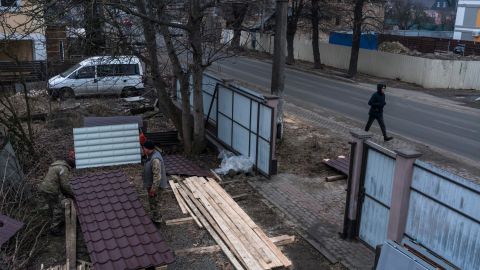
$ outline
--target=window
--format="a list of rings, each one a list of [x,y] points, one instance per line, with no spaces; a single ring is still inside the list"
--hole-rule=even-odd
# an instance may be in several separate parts
[[[118,76],[127,75],[138,75],[139,73],[139,69],[138,64],[122,64],[120,65],[116,65],[116,73]]]
[[[117,65],[98,65],[97,68],[97,73],[99,77],[115,76],[115,66]]]
[[[60,74],[61,77],[65,77],[69,75],[74,71],[80,67],[80,64],[77,64],[72,67],[68,69],[64,72]]]
[[[0,9],[18,8],[20,7],[20,0],[0,0]]]
[[[437,8],[440,8],[441,3],[439,2],[437,2]]]
[[[79,79],[86,79],[95,78],[95,66],[87,66],[77,71],[77,75],[76,78]]]

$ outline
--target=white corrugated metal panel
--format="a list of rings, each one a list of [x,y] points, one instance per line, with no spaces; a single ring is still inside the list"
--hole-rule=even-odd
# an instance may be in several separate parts
[[[104,126],[81,128],[73,128],[76,163],[77,168],[83,168],[107,166],[135,163],[140,163],[141,158],[140,151],[138,124],[133,124]]]
[[[462,269],[480,269],[480,203],[480,187],[467,180],[438,169],[426,163],[416,162],[413,173],[412,189],[407,220],[406,235],[418,241],[421,245],[430,250]]]
[[[389,216],[389,208],[391,204],[391,199],[395,159],[386,154],[381,147],[371,144],[369,149],[365,171],[364,185],[365,195],[361,211],[360,226],[359,235],[361,239],[373,247],[384,242],[386,240]]]

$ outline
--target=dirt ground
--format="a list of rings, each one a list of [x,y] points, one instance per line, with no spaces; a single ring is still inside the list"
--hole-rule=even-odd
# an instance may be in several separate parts
[[[37,162],[29,177],[36,182],[40,182],[52,161],[63,156],[66,151],[73,148],[73,136],[72,128],[82,126],[83,116],[101,116],[128,115],[128,105],[117,98],[107,97],[76,99],[59,103],[54,101],[47,107],[46,96],[35,97],[33,114],[51,112],[51,116],[45,121],[35,121],[33,126],[36,134],[35,140],[38,146],[44,154]],[[322,269],[331,270],[346,269],[339,265],[332,265],[314,248],[299,235],[293,225],[269,205],[246,181],[248,177],[244,175],[238,175],[231,178],[225,178],[225,188],[231,195],[250,194],[239,199],[238,203],[267,234],[272,237],[284,234],[295,235],[297,241],[281,248],[293,263],[292,269]],[[195,223],[184,224],[172,226],[160,225],[159,230],[169,246],[174,250],[212,245],[216,244],[206,230],[198,228]],[[34,259],[29,269],[40,269],[41,263],[45,266],[52,266],[65,263],[65,237],[45,235],[40,238],[43,247],[40,252]],[[233,269],[229,261],[222,252],[201,255],[177,256],[174,264],[170,265],[168,269]],[[146,198],[142,190],[141,165],[130,165],[126,166],[78,170],[73,175],[84,174],[93,171],[120,170],[124,172],[135,186],[145,204]],[[316,159],[314,152],[308,149],[316,147],[329,155],[337,152],[335,141],[330,137],[306,136],[308,143],[302,146],[312,161]],[[184,217],[176,201],[172,192],[163,192],[161,196],[161,208],[160,212],[165,220]],[[155,114],[148,112],[143,115],[151,116],[148,121],[149,131],[159,131],[172,130],[172,126],[161,113]],[[314,162],[303,167],[290,165],[302,163],[300,157],[293,163],[281,162],[287,165],[279,170],[303,173],[314,173],[319,164]],[[215,168],[219,163],[216,152],[210,150],[193,161],[205,168]],[[77,255],[80,260],[90,261],[87,249],[83,241],[80,226],[78,226],[77,235]],[[298,134],[305,134],[306,127],[290,119],[287,132]],[[290,150],[296,146],[286,142],[280,149],[279,158],[283,159]]]

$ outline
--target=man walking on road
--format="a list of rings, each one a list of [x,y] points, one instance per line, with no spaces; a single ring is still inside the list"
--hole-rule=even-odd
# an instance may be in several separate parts
[[[377,84],[377,92],[372,95],[368,103],[371,106],[369,112],[369,118],[365,127],[365,131],[369,131],[370,128],[374,120],[376,119],[380,127],[385,141],[389,141],[394,138],[387,136],[386,129],[384,122],[383,115],[383,108],[386,104],[385,100],[385,96],[386,84]]]
[[[144,165],[143,180],[143,185],[148,194],[148,198],[150,210],[152,215],[152,221],[156,223],[162,223],[162,218],[158,211],[158,195],[157,197],[158,186],[164,190],[169,188],[165,168],[162,156],[155,148],[155,144],[151,141],[148,140],[144,143],[143,148],[146,158]]]

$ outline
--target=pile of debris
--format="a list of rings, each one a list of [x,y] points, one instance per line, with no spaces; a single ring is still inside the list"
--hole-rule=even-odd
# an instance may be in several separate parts
[[[411,51],[409,49],[399,42],[397,41],[393,42],[385,42],[381,43],[378,47],[379,52],[380,51],[398,54],[403,54],[408,53]]]
[[[170,181],[170,185],[183,213],[190,213],[198,226],[206,228],[219,246],[207,247],[203,249],[221,249],[229,259],[236,269],[270,269],[278,267],[289,267],[292,263],[280,250],[274,243],[280,241],[286,237],[274,238],[269,238],[253,221],[223,188],[214,180],[209,178],[207,179],[200,177],[190,177],[183,180],[177,177],[178,182]],[[176,254],[185,253],[184,251],[176,252]]]

